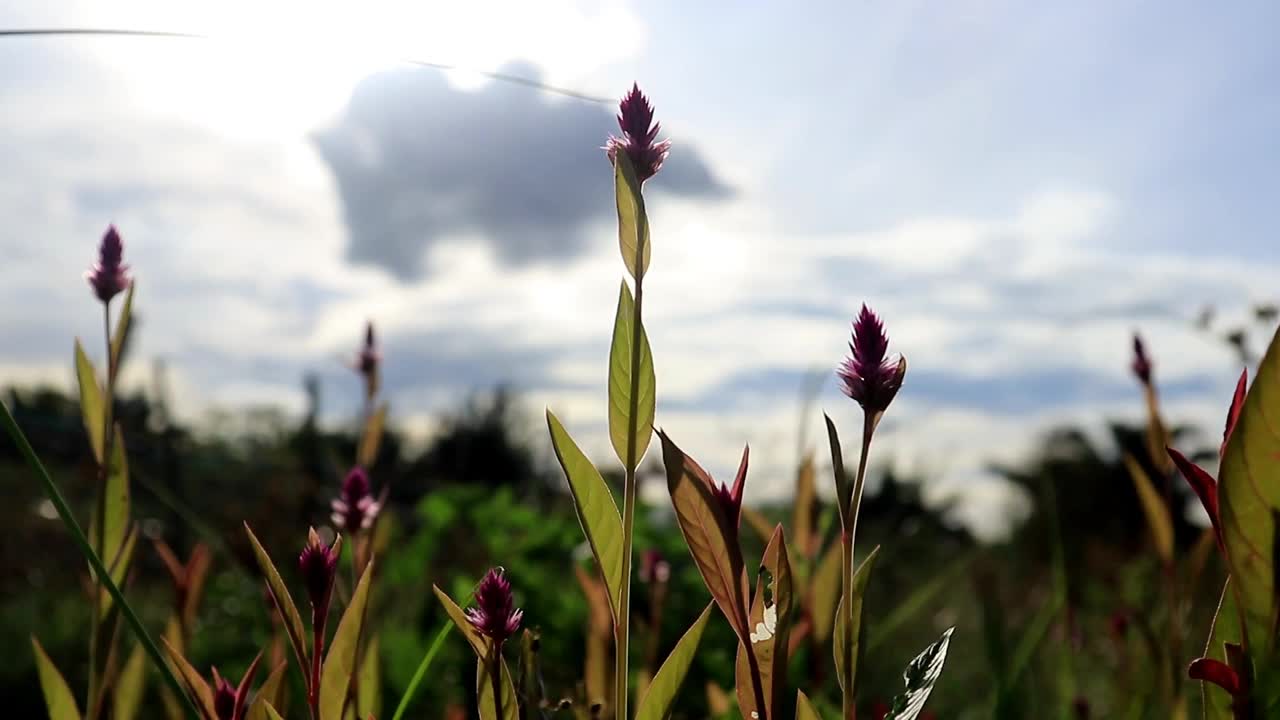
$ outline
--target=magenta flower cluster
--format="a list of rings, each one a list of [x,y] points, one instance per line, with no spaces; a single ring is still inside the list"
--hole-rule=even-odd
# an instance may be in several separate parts
[[[465,611],[466,617],[476,631],[500,644],[515,634],[519,629],[524,611],[514,607],[512,587],[502,568],[494,568],[489,570],[481,581],[475,593],[475,607],[469,608]]]
[[[99,258],[96,264],[84,275],[96,297],[104,303],[109,302],[114,296],[128,288],[133,279],[128,275],[129,266],[123,263],[123,242],[115,226],[111,225],[107,230],[99,246]]]
[[[837,373],[844,394],[859,403],[867,413],[880,413],[885,411],[901,387],[906,369],[905,359],[900,357],[896,359],[887,357],[889,341],[881,320],[867,305],[863,304],[860,313],[854,322],[850,346],[851,354],[838,366]]]
[[[332,501],[332,520],[335,527],[352,534],[358,531],[370,528],[381,509],[381,503],[373,497],[368,473],[362,468],[358,466],[350,470],[343,482],[339,497]]]
[[[622,137],[608,137],[605,147],[609,160],[615,162],[618,151],[624,151],[629,158],[639,181],[643,182],[657,173],[668,155],[671,144],[669,140],[657,141],[661,125],[653,121],[654,107],[634,83],[633,88],[621,100],[617,120],[622,132]]]

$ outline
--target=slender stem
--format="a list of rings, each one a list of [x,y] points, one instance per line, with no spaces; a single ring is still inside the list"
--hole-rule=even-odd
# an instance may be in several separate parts
[[[19,427],[6,405],[0,402],[0,418],[7,432],[40,482],[63,523],[71,533],[75,542],[128,622],[136,637],[172,691],[182,698],[190,715],[199,719],[200,714],[190,696],[185,692],[139,618],[109,574],[107,569],[76,520],[64,498]]]
[[[847,520],[842,516],[842,602],[841,610],[846,627],[852,627],[854,619],[852,605],[854,544],[871,442],[878,418],[876,413],[868,411],[864,413],[862,442],[859,463],[849,508],[844,510]],[[856,712],[854,657],[844,657],[842,719],[852,720]],[[846,651],[852,650],[852,643],[845,642]]]
[[[494,716],[496,720],[503,720],[503,716],[501,686],[501,669],[502,665],[501,642],[494,641],[492,644],[491,656],[489,660],[492,691],[494,696],[494,702],[495,712]]]
[[[103,303],[103,325],[107,364],[106,385],[103,405],[104,431],[103,458],[99,465],[99,480],[96,504],[95,542],[99,552],[105,553],[105,525],[106,487],[111,471],[113,428],[113,394],[115,370],[113,361],[110,322],[110,301]],[[86,710],[88,720],[96,720],[100,707],[99,696],[103,691],[102,677],[99,671],[99,656],[101,652],[102,634],[101,620],[102,588],[100,581],[94,585],[89,654],[89,690]]]
[[[423,658],[419,664],[405,691],[391,720],[402,720],[418,688],[441,648],[446,638],[453,627],[453,622],[446,622],[437,633]]]
[[[319,720],[319,695],[322,660],[324,650],[326,613],[322,615],[313,608],[312,620],[313,632],[312,663],[309,682],[308,693],[309,708],[313,720]]]

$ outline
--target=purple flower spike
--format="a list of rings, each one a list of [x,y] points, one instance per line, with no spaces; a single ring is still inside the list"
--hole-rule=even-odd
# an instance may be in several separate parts
[[[626,152],[632,164],[638,180],[642,183],[657,173],[668,155],[671,144],[669,140],[657,141],[657,136],[660,131],[660,123],[653,122],[654,108],[640,90],[637,84],[633,84],[633,88],[624,96],[619,105],[620,109],[617,119],[622,133],[621,137],[610,136],[605,147],[609,160],[616,163],[616,154],[620,149]]]
[[[335,526],[350,534],[370,528],[381,509],[381,503],[372,496],[369,478],[365,470],[357,466],[349,472],[343,482],[340,496],[332,501],[332,520]]]
[[[511,585],[502,568],[494,568],[489,570],[480,583],[475,593],[476,607],[466,609],[466,616],[471,625],[480,633],[492,639],[500,645],[518,631],[524,611],[514,608]]]
[[[98,262],[84,275],[95,294],[103,303],[107,303],[117,294],[127,289],[132,281],[128,273],[129,266],[123,263],[123,243],[115,226],[111,225],[107,230],[100,244]]]
[[[314,528],[310,528],[307,542],[299,557],[299,565],[313,610],[313,616],[318,618],[327,616],[328,603],[336,573],[338,554],[335,546],[326,545]]]
[[[1149,358],[1146,353],[1144,343],[1139,335],[1136,332],[1133,337],[1133,344],[1134,356],[1131,365],[1132,373],[1145,385],[1151,385],[1152,365]]]
[[[881,321],[871,309],[864,304],[853,326],[852,340],[850,344],[851,354],[837,369],[843,392],[862,406],[865,412],[873,414],[883,413],[892,401],[901,387],[906,370],[905,357],[887,358],[888,340]]]

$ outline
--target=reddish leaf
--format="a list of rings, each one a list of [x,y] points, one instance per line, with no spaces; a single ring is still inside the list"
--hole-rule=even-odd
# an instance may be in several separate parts
[[[1169,456],[1198,497],[1209,516],[1220,546],[1223,547],[1222,535],[1220,526],[1217,482],[1214,477],[1171,447],[1165,448]]]
[[[1188,669],[1188,676],[1193,679],[1210,682],[1221,687],[1233,696],[1238,695],[1241,690],[1240,680],[1236,671],[1224,663],[1215,659],[1202,657],[1193,661]]]
[[[783,527],[777,525],[763,554],[751,607],[749,644],[740,644],[736,664],[736,676],[739,705],[744,718],[778,718],[782,711],[782,696],[785,690],[791,616],[793,607],[793,582]],[[753,652],[766,707],[758,707],[754,693],[748,652]]]
[[[1247,392],[1247,380],[1248,370],[1246,367],[1242,372],[1235,389],[1225,425],[1223,442],[1220,448],[1220,455],[1225,452],[1226,445],[1238,421]]]

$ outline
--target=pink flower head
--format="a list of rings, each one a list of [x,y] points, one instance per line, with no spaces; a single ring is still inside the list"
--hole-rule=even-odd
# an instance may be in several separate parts
[[[104,235],[99,248],[99,259],[84,276],[93,290],[96,297],[107,304],[114,296],[128,288],[132,280],[128,273],[129,266],[123,263],[123,242],[114,225],[110,225]]]
[[[248,708],[248,698],[251,684],[261,658],[261,654],[254,660],[246,671],[239,685],[235,686],[220,675],[216,667],[212,669],[213,681],[213,707],[217,717],[209,720],[245,720]]]
[[[476,607],[468,608],[465,612],[468,621],[480,633],[492,639],[499,645],[518,631],[523,615],[523,611],[514,607],[514,603],[511,585],[502,568],[494,568],[489,570],[481,581],[475,593]]]
[[[668,155],[671,144],[669,140],[657,141],[657,136],[660,131],[660,124],[653,121],[654,109],[636,83],[620,102],[620,111],[617,118],[622,133],[621,137],[610,136],[605,147],[610,162],[616,162],[617,151],[622,150],[627,154],[635,171],[637,179],[642,183],[657,173]]]
[[[339,497],[333,500],[331,504],[333,512],[332,519],[334,525],[348,533],[352,533],[370,528],[381,509],[382,504],[372,496],[369,478],[365,470],[358,466],[350,470],[343,482]]]
[[[1144,343],[1139,335],[1136,332],[1133,337],[1133,349],[1134,353],[1131,365],[1131,369],[1135,376],[1145,385],[1151,385],[1152,365],[1145,351]]]
[[[850,345],[851,354],[837,369],[837,375],[841,382],[841,389],[846,395],[860,404],[867,413],[881,413],[885,411],[901,387],[906,371],[905,357],[887,358],[888,340],[881,319],[864,303],[854,323]]]
[[[323,617],[327,615],[328,604],[336,572],[339,554],[335,543],[333,547],[325,544],[313,527],[309,531],[307,544],[299,555],[299,566],[313,610],[313,617]]]

